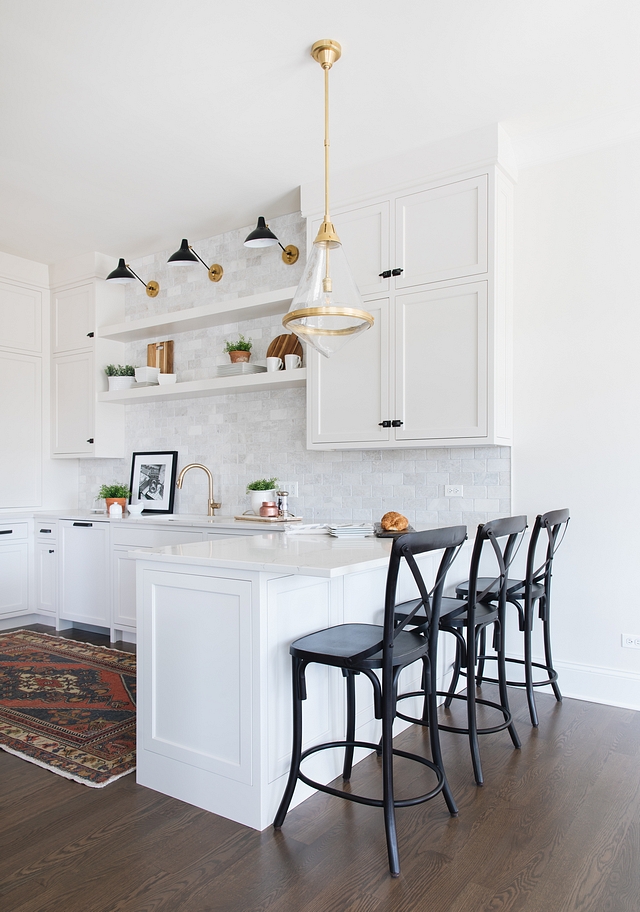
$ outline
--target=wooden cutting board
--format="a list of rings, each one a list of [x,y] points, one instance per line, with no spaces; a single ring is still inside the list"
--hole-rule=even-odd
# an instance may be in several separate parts
[[[297,354],[301,359],[302,364],[303,352],[303,348],[298,337],[294,334],[283,334],[274,338],[269,345],[267,350],[266,357],[279,357],[284,361],[285,354]]]

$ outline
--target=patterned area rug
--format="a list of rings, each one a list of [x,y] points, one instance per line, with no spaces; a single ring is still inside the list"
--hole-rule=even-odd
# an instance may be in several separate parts
[[[135,699],[136,655],[26,630],[0,634],[0,748],[67,778],[92,787],[101,787],[135,770],[136,714]]]

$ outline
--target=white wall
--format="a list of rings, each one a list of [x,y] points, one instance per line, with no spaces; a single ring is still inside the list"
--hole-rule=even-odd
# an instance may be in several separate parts
[[[621,648],[621,633],[640,633],[640,598],[637,573],[640,560],[640,485],[635,475],[640,464],[640,364],[640,291],[638,281],[640,250],[640,138],[598,151],[521,171],[516,192],[515,397],[512,504],[514,513],[527,512],[532,520],[537,512],[569,506],[572,514],[569,531],[557,558],[554,580],[553,639],[563,690],[568,695],[640,708],[640,650]]]

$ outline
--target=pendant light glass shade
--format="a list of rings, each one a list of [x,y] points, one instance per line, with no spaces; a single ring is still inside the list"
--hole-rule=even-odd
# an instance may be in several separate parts
[[[126,284],[133,282],[135,282],[137,277],[134,275],[126,264],[124,258],[120,258],[118,262],[118,266],[106,277],[106,281],[111,281],[115,283]]]
[[[271,246],[279,244],[277,236],[271,231],[267,225],[264,217],[259,216],[257,226],[246,238],[244,242],[244,246],[249,247],[254,247],[258,248]]]
[[[199,261],[195,255],[189,248],[188,239],[182,239],[181,245],[178,251],[170,256],[167,262],[174,264],[179,264],[198,263]]]
[[[361,297],[350,270],[341,244],[335,241],[317,240],[314,244],[288,312],[283,319],[283,325],[326,357],[330,357],[346,344],[352,336],[373,326],[373,318],[364,308]]]

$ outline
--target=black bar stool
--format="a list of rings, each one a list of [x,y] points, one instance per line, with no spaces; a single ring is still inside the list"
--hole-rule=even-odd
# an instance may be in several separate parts
[[[508,579],[506,599],[517,609],[520,630],[523,634],[523,659],[506,657],[506,662],[523,665],[525,681],[507,681],[507,685],[526,688],[529,711],[532,725],[536,728],[539,724],[533,688],[550,685],[558,702],[562,702],[562,695],[557,681],[558,675],[553,666],[550,629],[550,606],[552,567],[554,556],[566,532],[570,518],[569,509],[560,509],[537,516],[530,536],[524,580]],[[532,635],[536,602],[538,602],[538,613],[541,620],[545,658],[544,663],[532,661]],[[486,655],[486,640],[483,632],[480,640],[478,668],[476,678],[478,686],[485,682],[497,683],[497,679],[484,675],[485,660],[496,660],[496,655]],[[541,534],[544,529],[547,535],[546,555],[542,564],[536,568],[536,555]],[[468,582],[457,587],[456,593],[459,598],[466,599],[468,591]],[[546,675],[545,679],[533,681],[534,668],[542,670]],[[486,586],[490,579],[478,579],[478,586]]]
[[[466,600],[444,597],[441,608],[440,630],[452,634],[456,640],[456,652],[452,679],[448,692],[438,692],[438,696],[445,696],[445,708],[449,707],[454,699],[467,701],[467,727],[459,727],[439,722],[438,726],[441,730],[468,735],[474,775],[477,784],[481,786],[484,782],[479,750],[478,735],[495,733],[508,729],[514,748],[520,748],[521,744],[513,721],[508,701],[503,630],[506,610],[506,584],[509,567],[515,555],[516,544],[526,528],[526,516],[517,516],[492,521],[478,526],[472,554]],[[493,625],[498,664],[499,703],[476,697],[475,690],[475,669],[478,659],[479,641],[489,625]],[[497,566],[497,578],[485,580],[489,584],[482,587],[478,575],[480,560],[487,543],[491,545]],[[476,703],[501,712],[502,720],[493,726],[477,727]],[[398,606],[395,617],[398,623],[413,623],[420,630],[421,612],[413,610],[413,601]],[[423,725],[430,723],[429,713],[424,713],[420,720],[397,711],[400,718]],[[455,692],[461,674],[468,678],[465,693]],[[399,695],[398,700],[424,695],[425,690]]]
[[[324,629],[298,639],[291,645],[293,689],[293,747],[289,779],[273,825],[277,830],[283,825],[298,779],[318,790],[359,803],[383,808],[390,872],[397,877],[400,871],[394,808],[414,805],[429,800],[442,792],[451,815],[456,816],[458,811],[446,778],[436,724],[430,727],[432,762],[418,755],[394,749],[392,727],[396,712],[397,686],[399,675],[404,668],[421,659],[425,670],[427,712],[435,714],[438,627],[443,589],[447,572],[466,537],[466,526],[459,526],[402,535],[393,541],[386,584],[383,625],[347,624]],[[302,703],[306,698],[305,669],[311,662],[341,668],[347,684],[347,727],[346,740],[320,744],[302,752]],[[302,760],[314,753],[325,749],[344,748],[343,780],[350,780],[354,747],[376,750],[382,757],[383,799],[374,799],[337,789],[309,779],[301,769]],[[364,673],[373,684],[375,716],[382,720],[382,741],[378,744],[355,740],[355,674]],[[393,755],[421,763],[436,773],[437,783],[427,794],[400,800],[394,798]],[[404,559],[415,580],[420,596],[415,602],[415,610],[408,612],[404,623],[394,624],[394,615],[398,574]],[[431,593],[427,589],[414,556],[433,551],[444,551]],[[419,630],[405,630],[420,608],[424,618]],[[373,670],[382,669],[382,682]]]

